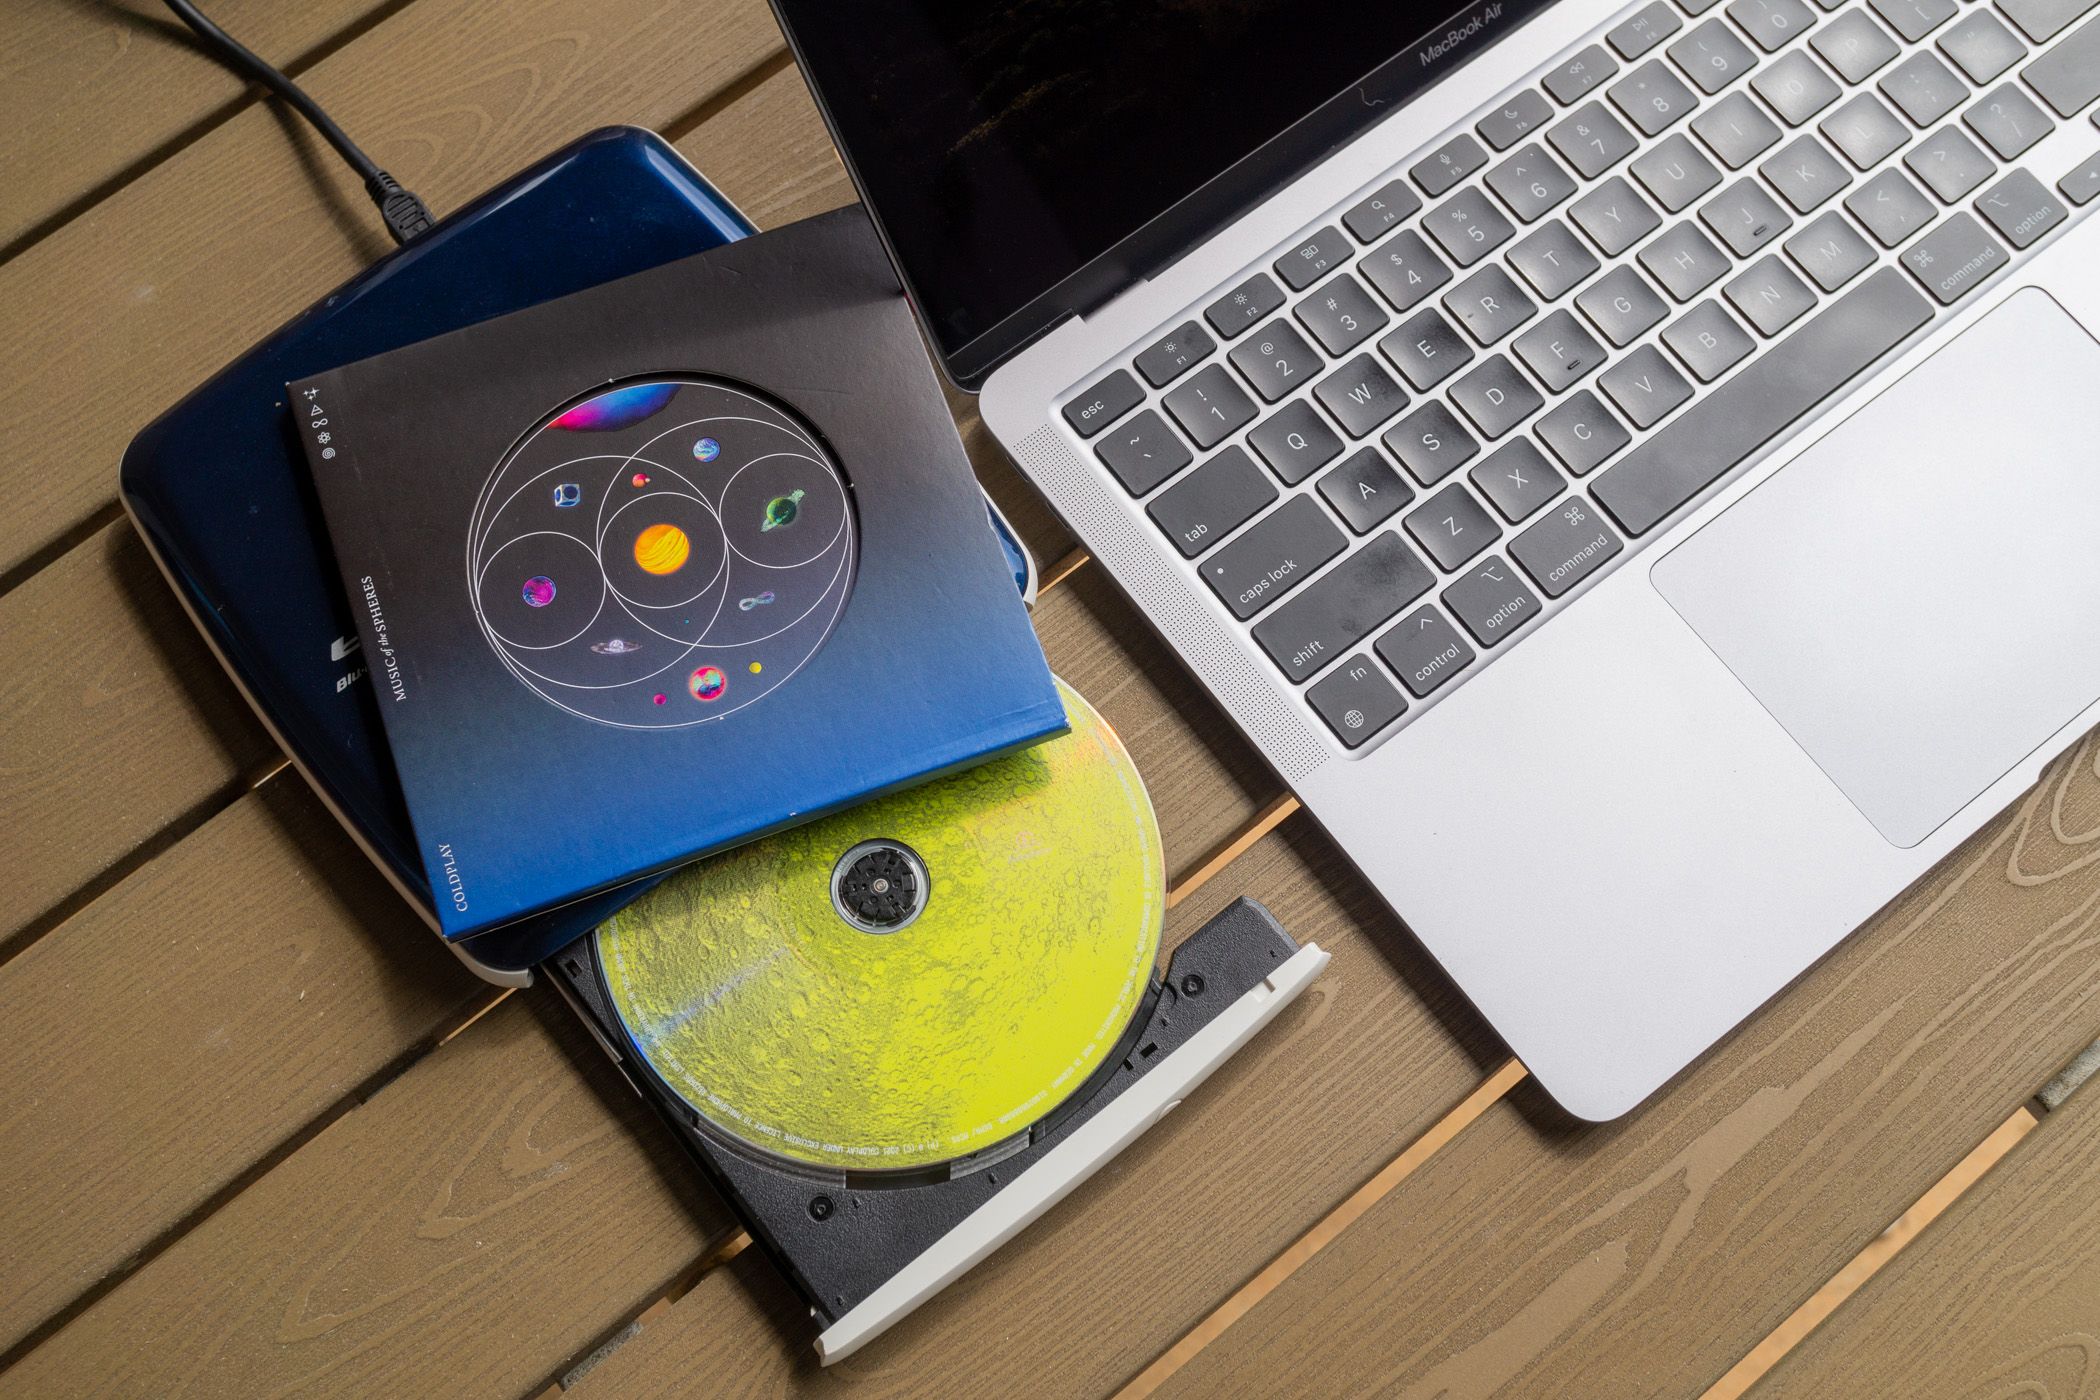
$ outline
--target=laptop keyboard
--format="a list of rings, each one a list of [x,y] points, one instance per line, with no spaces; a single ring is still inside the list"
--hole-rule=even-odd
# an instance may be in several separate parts
[[[1653,0],[1383,183],[1071,397],[1062,415],[1347,749],[1360,748],[1480,670],[1497,648],[1929,321],[2100,195],[2100,148],[2052,187],[2020,163],[2035,144],[2100,100],[2100,0]]]

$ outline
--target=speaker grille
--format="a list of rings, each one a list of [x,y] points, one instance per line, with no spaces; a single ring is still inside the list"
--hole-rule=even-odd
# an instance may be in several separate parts
[[[1214,615],[1191,596],[1194,585],[1171,567],[1155,541],[1143,534],[1132,518],[1103,499],[1099,470],[1074,455],[1056,428],[1045,423],[1010,449],[1026,474],[1039,485],[1092,553],[1162,632],[1173,641],[1197,675],[1250,736],[1287,782],[1296,784],[1328,760],[1328,751],[1297,715],[1279,703],[1271,682],[1223,629]]]

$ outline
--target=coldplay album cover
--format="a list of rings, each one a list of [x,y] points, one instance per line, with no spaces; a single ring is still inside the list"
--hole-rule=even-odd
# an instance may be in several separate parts
[[[364,647],[391,749],[446,937],[461,938],[1062,732],[1067,721],[895,276],[864,214],[849,208],[286,386]]]

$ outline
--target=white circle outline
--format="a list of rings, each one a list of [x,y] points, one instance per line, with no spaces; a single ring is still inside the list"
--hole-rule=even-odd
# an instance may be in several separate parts
[[[745,421],[781,432],[805,445],[818,455],[812,462],[840,487],[846,502],[846,515],[831,540],[800,566],[769,566],[735,552],[755,567],[782,570],[788,567],[805,567],[819,559],[844,534],[844,545],[838,565],[810,608],[792,622],[765,637],[733,643],[719,644],[720,648],[751,645],[792,628],[816,612],[835,589],[838,594],[831,615],[823,621],[823,631],[816,643],[785,672],[776,675],[762,691],[725,710],[680,723],[633,723],[600,717],[564,704],[535,685],[526,676],[538,676],[500,645],[491,645],[499,661],[529,690],[551,705],[584,720],[614,728],[637,730],[679,729],[726,718],[778,689],[806,666],[827,643],[851,595],[852,567],[858,551],[856,538],[851,528],[851,492],[838,466],[827,451],[809,438],[788,416],[791,410],[713,377],[685,374],[667,374],[653,378],[638,379],[629,384],[609,386],[570,404],[569,409],[602,393],[643,384],[665,383],[706,389],[749,401],[777,416],[772,418],[746,418],[739,415],[707,415],[667,428],[645,442],[642,448],[622,459],[622,468],[639,461],[677,476],[697,491],[698,487],[677,470],[642,458],[641,453],[654,443],[671,434],[706,423],[726,421]],[[469,578],[475,578],[480,548],[493,526],[495,517],[517,494],[542,477],[579,462],[617,457],[618,453],[590,454],[568,460],[530,478],[518,488],[493,512],[489,509],[493,492],[505,469],[521,455],[531,443],[550,430],[559,413],[552,413],[536,427],[524,435],[500,457],[485,480],[470,517],[465,544]],[[684,650],[664,667],[643,677],[601,688],[616,689],[640,684],[680,665],[698,649],[718,649],[703,642],[686,642],[682,639],[665,637]],[[469,589],[469,602],[477,621],[492,638],[494,633],[479,605],[479,583]],[[635,615],[606,578],[606,586],[621,607],[637,624],[660,636],[664,635]],[[537,677],[548,684],[568,689],[582,689],[545,677]],[[602,551],[594,551],[603,577],[604,571]],[[608,498],[617,481],[607,481],[605,491]],[[601,518],[606,501],[601,499],[599,510]],[[707,630],[711,630],[715,621],[711,619]],[[724,601],[728,592],[725,579]],[[723,572],[728,568],[726,555]],[[717,618],[722,609],[718,603]]]

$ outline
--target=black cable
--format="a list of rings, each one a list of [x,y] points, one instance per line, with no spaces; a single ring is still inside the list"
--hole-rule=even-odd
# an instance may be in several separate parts
[[[287,76],[240,43],[187,0],[163,0],[166,5],[225,64],[262,85],[297,111],[339,154],[359,176],[395,241],[404,244],[428,230],[434,220],[421,200],[376,164],[307,93]]]

